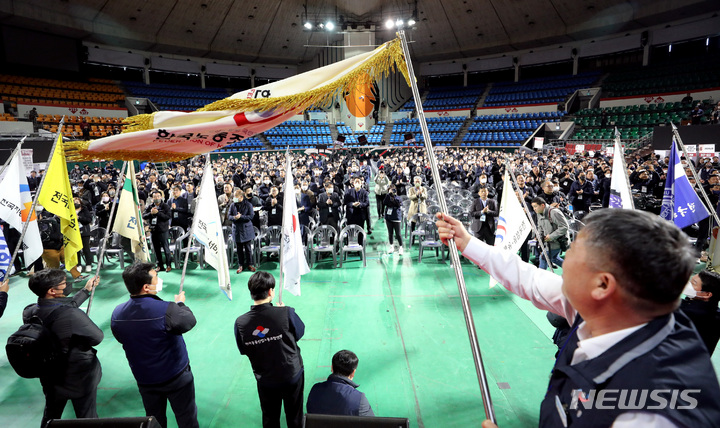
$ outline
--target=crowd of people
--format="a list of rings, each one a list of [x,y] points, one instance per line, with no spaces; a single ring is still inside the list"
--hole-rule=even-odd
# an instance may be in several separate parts
[[[272,305],[276,282],[270,273],[258,271],[253,249],[257,233],[282,223],[285,182],[285,152],[212,159],[201,157],[167,165],[142,164],[135,178],[144,219],[158,264],[136,263],[126,269],[122,276],[131,298],[112,313],[112,334],[122,343],[148,415],[153,415],[166,427],[165,406],[169,399],[180,426],[197,426],[194,383],[182,335],[197,323],[181,292],[171,303],[156,297],[161,273],[179,267],[169,249],[171,227],[181,227],[185,233],[192,223],[205,163],[211,160],[215,196],[223,225],[230,229],[238,256],[237,273],[252,271],[248,285],[254,308],[236,320],[235,333],[239,352],[249,358],[257,380],[264,426],[277,426],[283,402],[288,426],[301,426],[304,384],[302,359],[296,342],[302,338],[305,326],[293,308]],[[515,193],[537,226],[538,235],[527,237],[516,263],[534,262],[539,272],[554,265],[579,276],[578,256],[561,257],[568,248],[568,221],[587,219],[591,229],[578,235],[582,245],[603,255],[602,245],[619,252],[618,243],[601,234],[613,226],[617,214],[603,209],[608,203],[613,159],[599,153],[527,152],[502,153],[483,150],[448,149],[436,151],[442,183],[435,183],[422,149],[363,153],[291,155],[292,185],[300,223],[308,232],[325,225],[339,232],[344,225],[357,225],[370,235],[379,220],[385,222],[388,232],[388,252],[403,255],[402,221],[408,221],[412,231],[421,222],[419,215],[436,214],[437,194],[464,195],[454,200],[468,221],[462,222],[440,213],[437,227],[441,238],[462,238],[456,243],[465,256],[500,279],[509,272],[498,267],[508,260],[483,256],[493,244],[505,169],[509,166],[516,177]],[[45,250],[30,279],[30,288],[38,297],[38,306],[27,309],[24,318],[45,317],[60,303],[75,310],[62,310],[56,323],[65,353],[79,360],[72,378],[41,378],[47,402],[43,421],[59,417],[68,400],[72,401],[78,417],[97,417],[94,399],[100,377],[100,365],[91,349],[103,339],[101,330],[77,308],[97,282],[93,277],[74,298],[67,298],[64,273],[58,270],[65,257],[57,219],[40,211],[40,230]],[[670,225],[660,227],[653,214],[623,219],[638,229],[614,231],[638,238],[642,228],[662,229],[668,245],[683,264],[681,274],[659,296],[650,297],[649,282],[636,279],[612,289],[629,289],[640,300],[616,300],[604,315],[623,310],[638,312],[637,323],[610,326],[616,330],[647,323],[638,340],[655,333],[673,310],[682,290],[678,282],[697,258]],[[118,197],[118,169],[108,162],[104,167],[74,164],[69,171],[84,244],[98,228],[111,228],[110,206]],[[557,299],[560,288],[550,290],[540,284],[547,275],[535,272],[524,280],[505,281],[511,291],[540,300],[540,306],[562,317],[567,325],[557,342],[560,350],[571,338],[576,348],[594,331],[608,327],[591,318],[595,313],[578,294],[566,295],[569,303]],[[352,380],[359,361],[351,351],[341,351],[333,357],[331,377],[312,388],[307,406],[309,412],[357,415],[373,415],[367,400]],[[703,340],[696,343],[685,333],[668,338],[668,346],[683,344],[712,353],[718,341],[718,300],[720,296],[720,275],[705,270],[691,281],[697,294],[683,303]],[[634,197],[649,200],[661,197],[669,159],[653,156],[628,160],[628,174]],[[707,189],[716,210],[720,191],[720,162],[716,157],[698,159],[699,184]],[[621,282],[634,277],[628,270],[651,261],[615,266],[612,256],[606,254],[597,261]],[[94,265],[93,253],[82,250],[83,267],[74,269],[71,276],[80,280]],[[708,224],[696,229],[696,249],[701,250],[708,244]],[[566,401],[570,381],[554,377],[551,384]],[[531,238],[546,243],[547,258],[529,246]],[[0,289],[0,316],[7,300],[7,282]],[[543,403],[543,420],[553,420],[547,409],[551,404]],[[560,363],[568,367],[576,363],[568,357]],[[375,210],[371,210],[370,193],[375,193]],[[653,259],[666,260],[660,249]],[[257,330],[259,324],[273,333]],[[718,388],[710,382],[704,388]]]

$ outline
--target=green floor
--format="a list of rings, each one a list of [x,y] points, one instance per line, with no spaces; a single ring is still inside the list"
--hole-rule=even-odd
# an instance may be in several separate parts
[[[360,362],[356,378],[377,416],[407,416],[414,427],[456,427],[479,426],[484,414],[455,279],[448,262],[443,262],[427,251],[419,265],[417,247],[407,248],[404,256],[387,255],[385,224],[377,224],[369,241],[367,267],[354,257],[340,269],[332,269],[330,262],[319,262],[302,280],[302,297],[284,294],[286,304],[293,306],[306,325],[306,333],[300,344],[305,365],[306,397],[313,383],[325,379],[330,371],[330,358],[337,350],[350,349],[358,354]],[[545,313],[498,287],[488,289],[488,276],[465,260],[463,266],[498,423],[502,427],[537,427],[539,405],[543,397],[556,348],[550,339],[553,330],[545,319]],[[232,332],[235,318],[249,309],[251,303],[246,286],[250,273],[232,274],[235,299],[231,303],[218,288],[215,271],[201,270],[191,263],[186,282],[187,303],[197,317],[198,325],[185,336],[195,379],[201,427],[261,427],[261,418],[254,378],[247,358],[238,353]],[[106,338],[97,348],[104,372],[98,393],[98,412],[101,417],[141,416],[145,412],[122,349],[110,332],[110,316],[114,307],[128,298],[117,266],[107,266],[93,303],[91,317],[103,330]],[[38,427],[43,407],[43,397],[38,380],[21,379],[14,373],[2,351],[0,361],[0,427]],[[5,339],[20,325],[22,307],[35,301],[26,286],[26,279],[18,278],[12,280],[9,307],[0,322],[0,338]],[[173,299],[181,273],[177,270],[165,275],[161,297]],[[259,268],[278,274],[277,261],[265,262]],[[75,417],[69,405],[63,417]],[[720,358],[714,357],[715,366],[720,368]],[[176,426],[170,410],[170,426]]]

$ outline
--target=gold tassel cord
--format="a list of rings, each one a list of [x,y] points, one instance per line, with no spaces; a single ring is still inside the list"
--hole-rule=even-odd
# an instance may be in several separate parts
[[[197,153],[176,152],[159,150],[145,150],[141,151],[121,150],[105,151],[96,153],[88,150],[91,141],[65,141],[63,144],[65,151],[67,160],[75,162],[90,161],[101,159],[126,160],[136,160],[140,159],[159,162],[159,161],[172,162],[187,159],[197,155]]]
[[[340,79],[332,83],[313,90],[297,94],[280,97],[259,99],[232,99],[228,98],[214,102],[196,111],[211,111],[238,110],[261,112],[275,109],[286,111],[298,109],[304,110],[312,105],[329,105],[336,97],[353,88],[364,79],[376,82],[382,78],[389,75],[394,68],[402,73],[409,86],[410,82],[400,41],[396,39],[388,44],[381,53]],[[153,114],[138,115],[125,119],[126,129],[122,132],[132,132],[153,129]]]

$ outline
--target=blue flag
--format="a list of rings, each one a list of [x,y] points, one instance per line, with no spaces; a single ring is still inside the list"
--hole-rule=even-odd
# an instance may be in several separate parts
[[[0,283],[4,280],[8,272],[10,265],[11,253],[10,255],[9,249],[4,236],[2,230],[0,230]]]
[[[669,158],[669,166],[660,216],[665,219],[671,221],[680,228],[684,228],[700,221],[708,217],[709,213],[691,185],[679,158],[674,137]]]

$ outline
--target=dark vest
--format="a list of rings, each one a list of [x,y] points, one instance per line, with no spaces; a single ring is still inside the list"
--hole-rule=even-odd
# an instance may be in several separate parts
[[[578,316],[573,326],[573,331],[559,355],[552,373],[548,390],[541,406],[540,427],[590,427],[611,426],[619,415],[626,412],[660,413],[681,427],[705,427],[716,426],[720,420],[720,388],[708,354],[688,318],[679,311],[655,319],[619,342],[599,356],[570,366],[578,340],[576,329],[583,320]]]
[[[277,307],[270,304],[254,305],[249,312],[239,317],[236,321],[236,340],[241,353],[249,357],[257,382],[267,385],[274,385],[293,381],[303,369],[303,364],[296,337],[290,332],[289,307]]]
[[[183,371],[189,365],[189,358],[183,336],[168,333],[165,320],[165,316],[168,306],[172,303],[150,296],[142,297],[132,297],[129,301],[118,306],[112,314],[111,323],[112,332],[115,337],[123,346],[131,369],[138,384],[147,385],[161,384],[172,379]]]
[[[331,374],[325,382],[318,383],[313,386],[308,397],[307,408],[307,413],[338,415],[358,416],[361,399],[363,394],[356,389],[356,384],[349,379]]]

